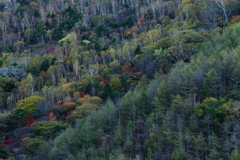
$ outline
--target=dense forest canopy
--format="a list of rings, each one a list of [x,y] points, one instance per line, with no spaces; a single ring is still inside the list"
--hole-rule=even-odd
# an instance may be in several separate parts
[[[1,0],[0,5],[0,159],[31,160],[136,160],[213,160],[217,159],[228,160],[240,160],[240,49],[240,0],[234,0],[77,0]]]

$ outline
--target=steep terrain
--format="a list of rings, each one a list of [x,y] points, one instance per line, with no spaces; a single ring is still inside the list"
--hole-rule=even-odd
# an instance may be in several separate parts
[[[107,159],[111,160],[124,159],[168,160],[199,159],[226,159],[236,160],[240,159],[240,123],[239,119],[240,109],[240,53],[240,40],[239,36],[240,32],[239,1],[231,0],[227,1],[219,0],[212,1],[206,0],[178,0],[174,1],[162,0],[124,0],[120,1],[84,0],[59,0],[51,1],[12,0],[0,2],[0,137],[0,158],[48,160],[83,159]]]

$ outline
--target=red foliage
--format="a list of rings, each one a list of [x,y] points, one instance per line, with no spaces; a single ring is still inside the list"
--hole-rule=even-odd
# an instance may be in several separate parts
[[[48,52],[48,55],[54,55],[54,52]]]
[[[56,107],[62,105],[60,104],[53,104],[52,107]]]
[[[33,115],[28,114],[24,116],[27,118],[20,121],[24,124],[22,125],[28,127],[30,126],[37,121],[34,119],[33,120]]]
[[[61,14],[61,10],[54,12],[55,15],[59,14],[60,12]]]
[[[80,95],[84,95],[84,93],[83,92],[79,92]]]
[[[68,116],[65,118],[67,120],[71,118],[72,117]]]
[[[5,145],[7,145],[13,143],[13,140],[7,140],[2,143]]]
[[[103,81],[105,84],[109,83],[109,80],[105,80]]]
[[[144,18],[140,17],[137,22],[137,24],[142,24],[143,23],[143,19]]]
[[[79,92],[80,96],[80,98],[84,98],[86,96],[90,94],[84,94],[83,92]]]
[[[71,113],[77,110],[74,109],[69,111],[68,110],[68,115],[69,115],[73,114]]]
[[[33,115],[28,114],[24,116],[27,117],[29,119],[33,119]]]
[[[79,41],[75,41],[72,43],[76,44],[80,44],[80,42]]]
[[[32,119],[25,122],[28,123],[24,126],[28,127],[32,125],[32,124],[36,122],[36,120],[34,119]]]
[[[46,77],[48,72],[46,71],[45,70],[42,74],[43,77]]]
[[[23,137],[19,140],[23,141],[24,139],[24,137]]]
[[[139,71],[133,68],[129,68],[129,69],[126,70],[128,71],[135,72]]]
[[[69,56],[66,56],[64,60],[65,61],[69,60]]]
[[[64,104],[66,102],[62,101],[56,104],[53,104],[52,107],[56,107]]]
[[[86,96],[90,94],[84,94],[79,96],[81,97],[79,98],[84,98]]]
[[[59,103],[61,105],[65,103],[66,102],[62,101]]]
[[[66,102],[64,103],[69,103],[74,101],[72,99]]]
[[[133,72],[137,72],[139,71],[134,68],[130,68],[129,66],[122,66],[122,71],[129,71]]]
[[[124,66],[122,66],[122,71],[126,71],[126,70],[130,69],[130,67],[126,65]]]

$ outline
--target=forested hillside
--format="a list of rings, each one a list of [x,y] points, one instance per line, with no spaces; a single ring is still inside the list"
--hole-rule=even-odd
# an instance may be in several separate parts
[[[19,160],[222,160],[240,160],[240,0],[234,0],[85,0],[1,0],[0,5],[0,159]]]

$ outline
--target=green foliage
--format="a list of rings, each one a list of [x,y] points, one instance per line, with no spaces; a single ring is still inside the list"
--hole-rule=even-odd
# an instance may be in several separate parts
[[[7,92],[11,92],[17,89],[16,82],[16,80],[12,78],[6,77],[1,77],[0,75],[0,91]]]
[[[186,154],[184,149],[183,146],[181,146],[175,150],[173,154],[173,158],[177,160],[182,160],[186,159]]]
[[[39,71],[47,71],[47,70],[50,66],[48,62],[49,61],[45,59],[42,63],[40,67]]]
[[[96,97],[91,97],[88,95],[86,96],[83,97],[85,98],[80,98],[78,101],[81,105],[77,107],[75,111],[72,113],[71,117],[76,118],[82,118],[88,115],[94,111],[97,110],[99,110],[102,106],[101,101],[102,103],[102,99],[99,99],[101,98],[94,96]]]
[[[142,54],[142,52],[140,46],[141,45],[137,45],[137,47],[134,52],[134,55]]]
[[[230,160],[238,160],[240,157],[239,152],[240,151],[236,149],[232,151],[231,155]]]
[[[137,107],[141,114],[142,113],[147,115],[151,113],[151,106],[148,102],[148,98],[147,94],[143,91],[142,91],[137,95],[136,96],[136,103]]]
[[[220,78],[215,71],[215,69],[214,71],[213,69],[209,71],[206,76],[208,76],[204,79],[203,86],[203,91],[202,89],[203,93],[207,96],[205,97],[217,97],[219,94],[220,89],[221,91],[221,83]]]
[[[8,153],[6,149],[3,145],[0,145],[0,158],[7,159],[8,157]]]
[[[113,98],[113,92],[111,86],[108,84],[107,83],[105,87],[104,87],[102,95],[99,96],[105,101],[109,98]]]
[[[12,137],[32,136],[22,141],[15,139],[13,144],[6,144],[6,148],[12,149],[14,145],[23,145],[21,151],[24,155],[19,159],[57,159],[61,160],[70,159],[94,159],[98,160],[115,159],[239,159],[239,152],[240,78],[239,56],[240,32],[239,16],[233,16],[238,13],[239,2],[232,0],[224,1],[188,0],[178,1],[142,1],[136,5],[130,1],[115,2],[111,1],[91,1],[91,3],[82,3],[82,1],[70,1],[59,5],[54,1],[50,3],[41,0],[37,3],[24,0],[12,1],[10,9],[4,0],[0,5],[1,15],[0,28],[2,35],[0,52],[10,52],[0,54],[0,72],[5,76],[0,78],[0,110],[16,108],[8,115],[0,114],[1,130],[0,141],[7,140]],[[27,78],[17,80],[9,78],[14,72],[14,68],[18,67],[30,73]],[[32,117],[41,119],[30,127],[36,131],[30,134],[29,127],[25,126],[26,114],[34,114]],[[57,116],[57,121],[41,122],[51,105],[52,117]],[[7,158],[8,154],[0,147],[0,156]],[[232,16],[234,25],[226,25]],[[5,68],[10,68],[9,74],[5,74]],[[55,104],[61,101],[61,105]],[[74,102],[68,101],[72,98]],[[45,110],[43,115],[41,109]],[[69,124],[73,125],[67,128]]]
[[[122,84],[121,85],[121,80],[118,78],[115,77],[111,79],[109,83],[112,90],[121,90]]]
[[[92,42],[85,39],[82,41],[82,42],[87,45],[88,45]]]
[[[204,109],[202,110],[200,110],[198,114],[199,114],[199,116],[203,115],[204,113],[208,113],[215,114],[215,112],[219,105],[219,103],[217,99],[213,98],[210,97],[210,98],[205,99],[201,104],[200,106]]]
[[[53,137],[56,133],[61,131],[63,129],[67,127],[67,125],[62,123],[62,122],[53,121],[49,122],[43,121],[41,122],[37,122],[31,125],[31,129],[32,127],[35,131],[35,134],[39,136],[48,137]]]
[[[69,6],[67,6],[69,7],[65,9],[65,12],[67,12],[73,21],[76,22],[80,21],[82,19],[82,15],[79,13],[75,12],[73,8]]]
[[[96,27],[95,31],[99,37],[102,36],[102,35],[107,33],[107,30],[105,26],[104,25],[100,25]]]
[[[42,23],[37,23],[36,26],[38,36],[39,35],[46,33],[45,32],[46,26]]]
[[[24,137],[24,144],[22,148],[21,146],[21,151],[25,153],[27,155],[31,157],[33,157],[38,151],[40,146],[44,145],[47,146],[47,142],[43,139],[43,137],[30,138],[26,137],[25,139]]]

